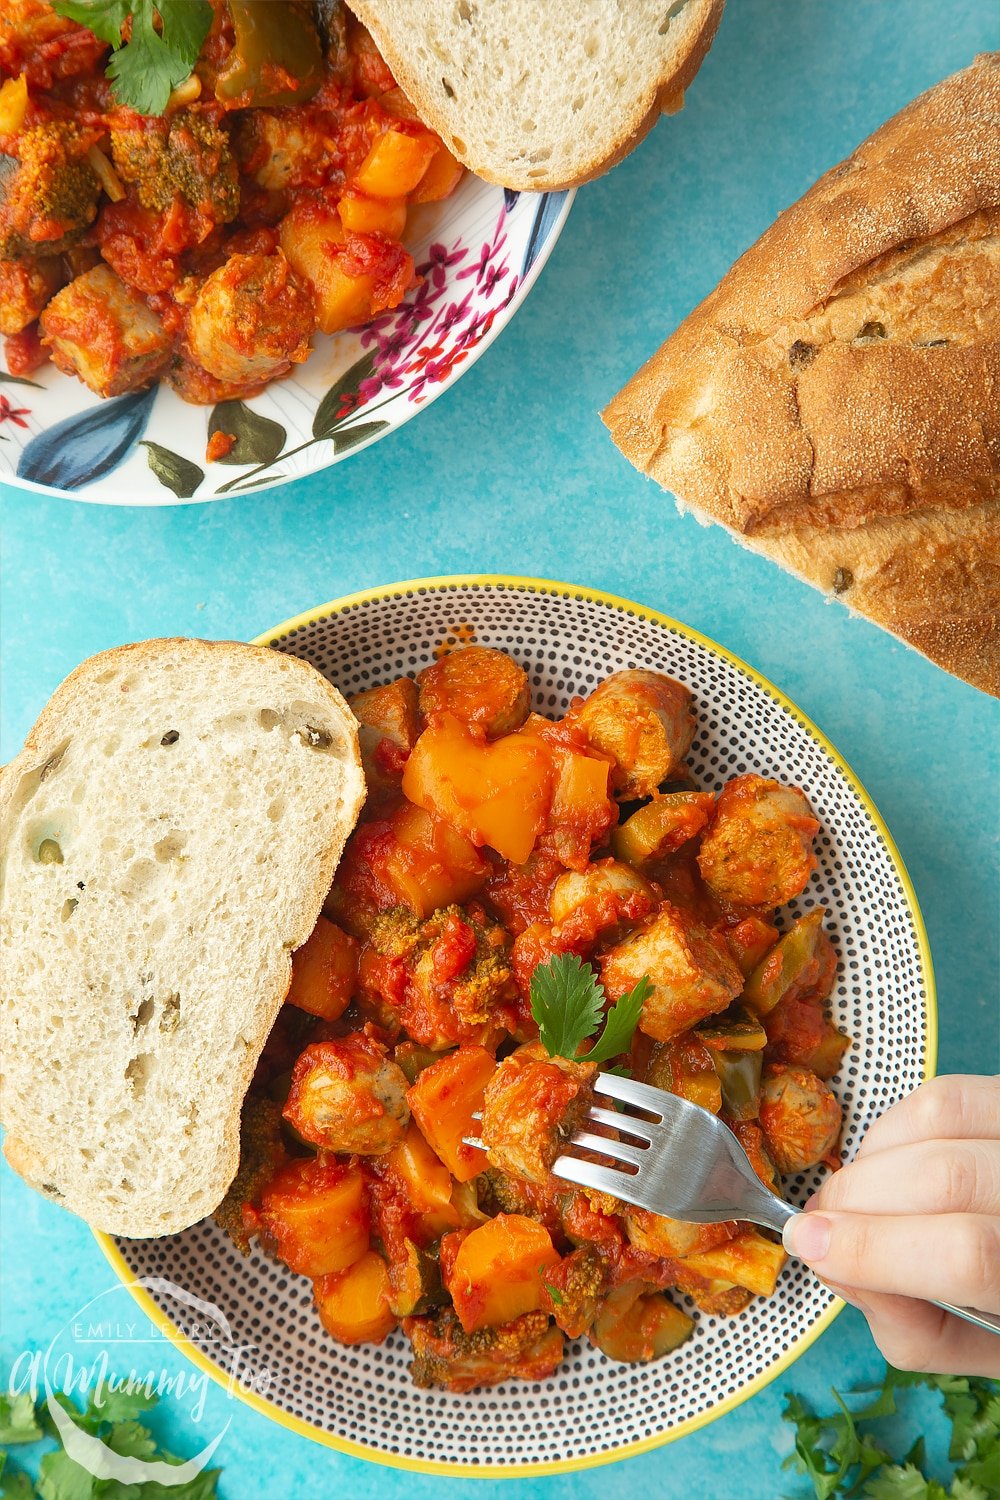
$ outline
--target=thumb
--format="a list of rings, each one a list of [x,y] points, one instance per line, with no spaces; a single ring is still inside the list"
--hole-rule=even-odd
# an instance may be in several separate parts
[[[841,1212],[812,1211],[800,1214],[786,1224],[783,1234],[784,1247],[807,1263],[825,1280],[858,1289],[922,1299],[940,1299],[990,1310],[1000,1307],[1000,1219],[988,1215],[958,1214],[884,1216]]]

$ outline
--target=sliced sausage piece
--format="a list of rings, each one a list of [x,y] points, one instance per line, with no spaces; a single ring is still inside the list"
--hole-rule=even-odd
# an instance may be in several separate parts
[[[421,671],[418,677],[420,713],[427,719],[446,713],[458,719],[469,728],[478,729],[491,738],[512,732],[525,723],[529,710],[529,688],[526,672],[504,653],[487,647],[469,646],[452,651]]]
[[[626,670],[614,673],[602,682],[577,711],[592,745],[613,758],[612,786],[619,801],[651,796],[663,782],[676,775],[693,740],[695,727],[691,693],[687,687],[666,675],[646,670]]]
[[[698,861],[703,879],[718,898],[736,905],[773,908],[790,900],[802,892],[817,862],[811,848],[819,825],[802,790],[753,774],[736,777],[724,787],[707,831],[703,837]]]

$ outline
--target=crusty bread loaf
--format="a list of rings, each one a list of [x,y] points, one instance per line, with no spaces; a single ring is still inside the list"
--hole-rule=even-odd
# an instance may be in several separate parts
[[[190,640],[155,640],[102,653],[81,665],[55,692],[18,756],[0,772],[0,901],[2,1113],[8,1161],[24,1178],[99,1228],[128,1236],[163,1235],[191,1225],[217,1206],[238,1166],[240,1105],[290,981],[290,955],[312,929],[364,794],[355,721],[339,693],[305,662],[261,647]]]
[[[419,112],[465,165],[484,179],[524,191],[560,190],[590,180],[621,160],[647,133],[661,112],[675,112],[710,47],[721,18],[724,0],[628,0],[627,5],[606,0],[578,0],[573,4],[538,4],[533,0],[350,0],[351,6],[369,29],[396,78]]]
[[[1000,693],[1000,54],[988,54],[915,100],[819,181],[767,231],[610,404],[603,416],[623,453],[703,519],[721,521],[742,541],[867,616],[937,662],[987,692]]]

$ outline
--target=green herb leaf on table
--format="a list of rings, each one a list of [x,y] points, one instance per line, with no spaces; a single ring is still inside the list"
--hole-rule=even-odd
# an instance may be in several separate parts
[[[28,1443],[54,1437],[59,1445],[40,1455],[37,1483],[21,1470],[10,1467],[7,1454],[0,1448],[0,1500],[216,1500],[220,1469],[206,1469],[185,1483],[170,1487],[153,1480],[130,1482],[92,1475],[67,1454],[45,1403],[36,1404],[26,1395],[0,1397],[0,1430],[8,1443]],[[54,1392],[54,1398],[81,1430],[98,1436],[108,1449],[124,1457],[179,1466],[184,1460],[159,1447],[151,1431],[135,1418],[157,1404],[157,1396],[127,1384],[114,1390],[102,1385],[90,1393],[82,1412],[64,1392]]]
[[[117,101],[147,115],[160,115],[165,110],[171,91],[191,74],[214,17],[208,0],[152,0],[53,0],[53,8],[59,15],[82,24],[114,49],[106,69]],[[130,16],[132,22],[130,40],[123,41],[122,30]]]
[[[9,1445],[38,1441],[43,1434],[35,1414],[35,1408],[30,1396],[26,1392],[13,1396],[0,1396],[0,1444]]]
[[[575,954],[559,954],[536,966],[531,978],[530,993],[532,1015],[539,1027],[540,1038],[549,1055],[575,1059],[582,1043],[596,1033],[603,1017],[605,1024],[598,1039],[586,1055],[588,1059],[599,1063],[628,1052],[650,983],[645,975],[632,990],[621,996],[605,1017],[606,996],[591,967]]]
[[[846,1500],[857,1495],[866,1500],[991,1500],[1000,1495],[1000,1387],[986,1379],[904,1373],[889,1366],[873,1400],[853,1411],[837,1391],[832,1391],[838,1410],[819,1417],[796,1395],[787,1396],[783,1417],[795,1427],[795,1450],[784,1463],[810,1479],[816,1500]],[[922,1387],[938,1392],[952,1427],[949,1455],[958,1466],[949,1485],[925,1473],[925,1444],[921,1436],[903,1458],[893,1457],[867,1429],[870,1424],[898,1412],[897,1391]]]
[[[35,1500],[36,1491],[29,1476],[20,1470],[4,1473],[0,1481],[0,1497],[4,1500]]]
[[[97,1422],[120,1423],[131,1421],[141,1414],[157,1406],[158,1398],[155,1394],[149,1393],[143,1385],[136,1385],[131,1388],[125,1384],[113,1389],[103,1384],[89,1394],[85,1417]]]

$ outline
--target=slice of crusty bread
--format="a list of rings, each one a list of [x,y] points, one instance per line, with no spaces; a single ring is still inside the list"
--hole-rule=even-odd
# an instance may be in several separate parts
[[[340,694],[307,663],[261,647],[180,639],[150,641],[105,652],[84,663],[57,689],[18,756],[0,772],[1,1113],[8,1160],[30,1183],[105,1231],[141,1237],[175,1233],[217,1206],[238,1166],[240,1105],[290,981],[291,953],[311,932],[364,796],[356,723]]]
[[[725,0],[577,0],[572,4],[539,3],[535,0],[350,0],[351,7],[371,32],[394,75],[423,118],[467,167],[486,180],[524,191],[560,190],[588,181],[620,161],[647,133],[661,112],[675,112],[714,40]]]
[[[993,53],[940,83],[899,112],[780,216],[609,405],[603,416],[623,453],[704,520],[719,520],[748,548],[761,551],[983,690],[1000,695],[1000,53]]]

